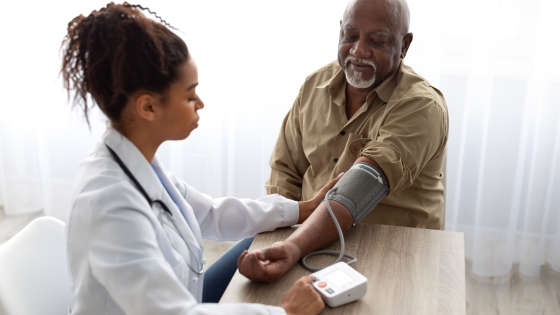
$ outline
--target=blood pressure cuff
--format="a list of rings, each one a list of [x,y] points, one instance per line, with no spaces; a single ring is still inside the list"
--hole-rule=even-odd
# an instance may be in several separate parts
[[[381,171],[370,164],[360,162],[353,165],[343,176],[333,188],[327,199],[334,200],[344,205],[351,213],[355,224],[360,222],[387,194],[389,190],[388,181]]]

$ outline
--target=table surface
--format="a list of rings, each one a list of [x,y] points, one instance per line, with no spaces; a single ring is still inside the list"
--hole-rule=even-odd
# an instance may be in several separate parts
[[[358,261],[351,265],[368,279],[368,290],[365,296],[355,302],[335,308],[326,307],[320,314],[429,314],[466,315],[465,283],[464,238],[463,233],[361,223],[345,234],[346,253],[359,257]],[[280,305],[283,295],[299,277],[312,274],[298,263],[282,277],[273,283],[260,283],[252,282],[238,272],[234,276],[219,303],[235,303],[240,302],[261,303],[271,305]],[[296,228],[290,227],[257,235],[249,251],[266,247],[277,241],[286,239]],[[311,257],[306,261],[313,266],[326,266],[335,260],[336,256],[322,255]],[[341,244],[337,240],[325,248],[339,250]]]

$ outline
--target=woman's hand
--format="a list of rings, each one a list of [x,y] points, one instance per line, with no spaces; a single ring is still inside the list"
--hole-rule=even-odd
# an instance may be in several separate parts
[[[305,276],[296,281],[292,287],[288,290],[284,296],[280,306],[285,309],[286,313],[289,315],[300,315],[298,314],[306,315],[308,314],[313,315],[317,314],[324,308],[324,304],[320,296],[312,286],[311,284],[315,278],[314,276]]]
[[[338,175],[337,177],[330,181],[326,184],[317,192],[313,198],[307,201],[302,201],[298,202],[299,206],[299,212],[298,225],[304,222],[319,205],[325,197],[328,191],[334,187],[334,186],[340,179],[343,176],[344,172]]]

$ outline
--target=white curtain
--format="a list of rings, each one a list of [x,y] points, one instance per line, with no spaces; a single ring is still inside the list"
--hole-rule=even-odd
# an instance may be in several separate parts
[[[560,272],[560,101],[554,95],[560,84],[560,49],[555,34],[559,28],[560,0],[409,0],[414,40],[405,61],[445,94],[450,114],[450,134],[448,143],[446,229],[465,232],[466,256],[473,260],[474,273],[491,276],[509,273],[513,263],[520,263],[521,271],[530,275],[538,274],[541,264],[546,261]],[[339,24],[347,0],[221,1],[147,1],[141,1],[179,29],[199,67],[199,94],[207,104],[201,112],[200,126],[188,140],[164,144],[157,153],[169,169],[198,189],[214,196],[257,197],[265,193],[263,186],[269,174],[268,160],[282,121],[306,76],[336,58]],[[79,13],[85,14],[106,4],[108,0],[11,2],[4,3],[0,29],[2,44],[0,63],[0,203],[8,216],[40,211],[65,219],[74,176],[81,159],[93,150],[105,128],[105,118],[96,110],[89,130],[79,109],[71,110],[57,74],[60,64],[59,47],[69,21]]]

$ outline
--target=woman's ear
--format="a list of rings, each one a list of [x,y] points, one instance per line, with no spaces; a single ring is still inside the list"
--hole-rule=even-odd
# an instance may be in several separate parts
[[[155,98],[151,95],[147,93],[144,93],[139,95],[136,99],[134,103],[134,108],[138,116],[148,121],[153,121],[155,118]]]

